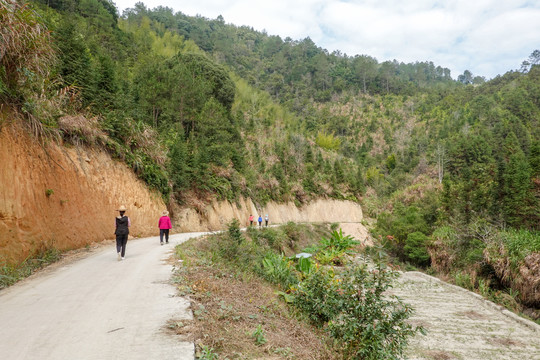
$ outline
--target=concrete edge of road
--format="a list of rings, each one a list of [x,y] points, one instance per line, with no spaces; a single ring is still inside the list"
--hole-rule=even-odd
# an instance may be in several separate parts
[[[444,281],[436,277],[417,271],[411,271],[408,273],[413,273],[420,276],[432,281],[441,283],[446,286],[450,287],[474,297],[480,300],[485,304],[490,307],[501,312],[502,314],[539,333],[540,333],[540,325],[533,321],[522,317],[510,311],[504,307],[493,302],[485,298],[479,294],[473,292],[464,288],[458,286]]]

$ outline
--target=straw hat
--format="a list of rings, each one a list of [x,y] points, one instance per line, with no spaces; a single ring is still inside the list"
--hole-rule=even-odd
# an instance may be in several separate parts
[[[125,205],[121,205],[117,211],[124,212],[128,209],[126,207]]]
[[[166,210],[164,210],[162,213],[163,216],[166,216],[170,213]]]

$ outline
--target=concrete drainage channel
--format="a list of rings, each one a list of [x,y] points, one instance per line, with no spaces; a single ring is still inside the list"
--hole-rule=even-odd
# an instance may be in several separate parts
[[[408,359],[426,359],[507,360],[540,359],[540,326],[532,321],[522,318],[515,314],[475,293],[451,284],[446,283],[434,277],[418,272],[404,272],[397,281],[391,292],[413,306],[416,312],[410,321],[427,329],[427,336],[417,335],[411,342],[407,352]]]

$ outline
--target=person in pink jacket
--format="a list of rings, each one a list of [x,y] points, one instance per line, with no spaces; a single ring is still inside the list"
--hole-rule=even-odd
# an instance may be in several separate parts
[[[167,245],[169,242],[169,231],[172,227],[171,221],[168,215],[170,213],[169,212],[165,210],[160,218],[158,222],[158,226],[160,230],[160,244],[163,245],[163,238],[165,234],[165,238]]]

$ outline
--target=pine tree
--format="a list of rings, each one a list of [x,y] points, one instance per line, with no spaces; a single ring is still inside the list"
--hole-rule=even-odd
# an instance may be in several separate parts
[[[505,155],[506,164],[503,175],[504,183],[503,214],[505,219],[509,225],[517,227],[527,226],[530,220],[531,210],[531,201],[534,197],[532,192],[530,179],[531,173],[531,169],[527,160],[523,152],[519,146],[515,135],[512,131],[507,137],[505,144]]]

